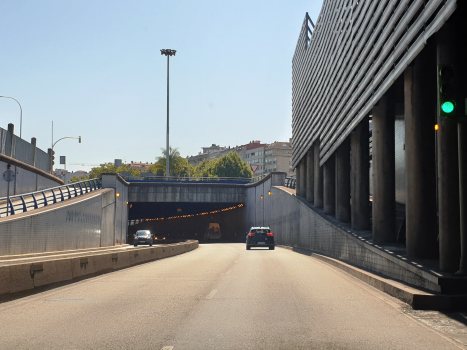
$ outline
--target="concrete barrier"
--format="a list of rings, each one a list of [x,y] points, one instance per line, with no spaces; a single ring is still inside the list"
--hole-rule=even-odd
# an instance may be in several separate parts
[[[56,284],[61,284],[114,271],[144,263],[177,255],[196,249],[199,245],[198,241],[188,241],[183,243],[171,244],[162,246],[144,247],[115,252],[106,252],[99,254],[77,257],[67,257],[39,262],[0,266],[0,296],[3,297],[13,296],[18,293],[28,291],[32,291],[36,288]]]

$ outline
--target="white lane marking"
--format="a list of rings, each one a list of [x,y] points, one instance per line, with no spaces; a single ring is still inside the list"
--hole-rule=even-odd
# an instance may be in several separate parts
[[[208,300],[212,299],[215,294],[216,294],[217,290],[218,289],[215,289],[211,291],[206,298]]]
[[[174,347],[175,346],[165,346],[160,350],[172,350]]]

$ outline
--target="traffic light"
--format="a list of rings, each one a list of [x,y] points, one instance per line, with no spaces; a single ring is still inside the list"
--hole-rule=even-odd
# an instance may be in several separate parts
[[[454,70],[453,65],[438,65],[438,100],[439,116],[447,118],[453,118],[457,117],[457,113],[458,105],[457,107],[456,88],[455,79],[456,79]]]
[[[52,168],[54,166],[55,162],[55,151],[52,150]]]

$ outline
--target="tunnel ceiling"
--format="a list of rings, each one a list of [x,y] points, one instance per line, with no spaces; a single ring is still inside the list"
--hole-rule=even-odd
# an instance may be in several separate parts
[[[132,203],[129,203],[129,220],[147,219],[166,218],[175,216],[192,215],[230,208],[238,205],[241,203],[188,203],[184,202],[180,203],[157,203],[136,202]]]

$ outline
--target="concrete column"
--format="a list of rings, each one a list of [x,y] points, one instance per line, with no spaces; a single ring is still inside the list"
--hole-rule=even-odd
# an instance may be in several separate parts
[[[295,171],[296,175],[296,185],[295,183],[296,196],[299,196],[300,190],[300,167],[301,163],[299,162],[296,167]]]
[[[460,258],[460,234],[459,181],[457,125],[456,121],[438,116],[437,147],[438,169],[438,198],[439,232],[439,243],[440,265],[441,270],[453,272],[458,270]],[[451,64],[455,59],[454,46],[457,44],[453,41],[457,34],[452,31],[452,25],[448,20],[437,33],[437,64]]]
[[[394,125],[395,103],[393,94],[389,92],[380,99],[378,105],[373,107],[372,114],[372,124],[373,128],[372,135],[373,193],[373,241],[378,244],[390,243],[396,241],[395,202],[395,148]]]
[[[331,215],[335,215],[336,201],[336,178],[335,165],[336,159],[334,153],[323,165],[323,170],[324,186],[323,190],[324,198],[323,197],[324,202],[323,204],[325,213]]]
[[[320,148],[320,142],[318,141],[314,143],[314,206],[318,208],[323,208],[323,168],[319,164],[320,156],[319,158]]]
[[[31,144],[33,148],[32,147],[33,152],[32,161],[32,166],[35,166],[36,162],[36,138],[34,137],[32,138],[31,139]]]
[[[438,233],[436,199],[436,181],[435,134],[434,125],[436,121],[436,89],[432,88],[437,84],[435,74],[430,74],[426,72],[434,72],[436,68],[434,45],[429,44],[414,60],[412,66],[407,67],[404,76],[405,134],[406,200],[406,237],[407,255],[416,258],[436,258],[438,254],[438,246],[437,237]]]
[[[306,189],[307,185],[306,180],[306,156],[302,158],[302,159],[300,162],[300,192],[299,196],[302,198],[306,198]]]
[[[14,155],[14,124],[10,123],[8,125],[8,138],[7,145],[5,145],[9,148],[6,151],[6,155],[10,157],[13,157]]]
[[[370,185],[369,172],[369,118],[365,117],[355,129],[351,132],[351,223],[352,229],[361,230],[368,230],[370,227],[370,222],[369,189]]]
[[[314,152],[313,145],[308,151],[306,157],[306,166],[307,164],[306,171],[306,198],[308,202],[313,202],[314,200]]]
[[[462,275],[467,275],[467,122],[463,121],[458,124],[459,162],[459,193],[460,213],[461,253],[460,266],[457,274]]]
[[[346,140],[341,144],[337,150],[336,155],[336,218],[342,222],[350,222],[350,211],[351,213],[350,203],[350,141],[347,137]]]

